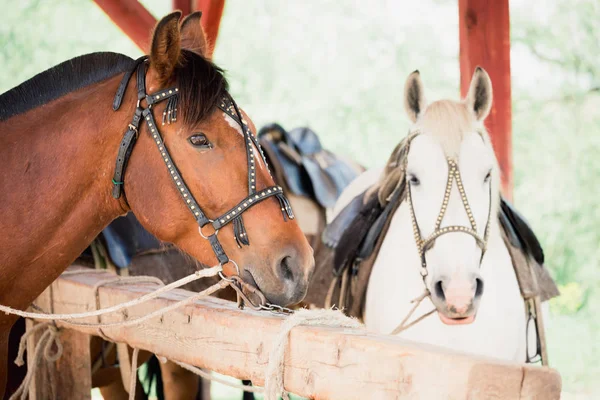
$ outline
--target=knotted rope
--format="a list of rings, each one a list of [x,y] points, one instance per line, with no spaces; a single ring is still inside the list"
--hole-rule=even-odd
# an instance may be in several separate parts
[[[55,362],[61,357],[63,350],[63,346],[59,339],[59,330],[52,321],[39,324],[35,325],[32,329],[28,330],[21,338],[18,354],[15,363],[19,367],[24,365],[24,353],[27,347],[27,341],[30,336],[45,328],[47,329],[41,336],[35,347],[34,354],[34,362],[29,367],[25,378],[19,387],[8,400],[25,400],[28,395],[28,391],[32,378],[35,376],[36,368],[42,360],[42,356],[48,362]],[[53,345],[56,345],[56,350],[53,354],[52,349]],[[53,382],[52,391],[56,392]]]
[[[191,365],[177,361],[172,361],[182,367],[206,379],[251,392],[265,392],[265,400],[278,400],[281,396],[285,400],[290,400],[284,388],[284,371],[285,351],[287,347],[291,330],[299,325],[356,328],[363,326],[360,322],[343,314],[340,310],[327,309],[317,310],[301,309],[285,319],[269,353],[269,360],[265,373],[265,388],[234,384],[213,376]],[[229,285],[228,281],[222,280],[207,289],[181,301],[134,319],[108,323],[99,322],[95,323],[74,322],[73,319],[92,317],[117,312],[153,299],[168,291],[204,277],[216,276],[222,269],[219,265],[193,274],[138,298],[112,307],[99,308],[98,289],[102,286],[113,283],[131,283],[132,279],[140,283],[139,277],[111,279],[99,282],[95,287],[97,310],[83,313],[65,314],[52,314],[27,312],[0,305],[0,311],[29,318],[58,321],[70,325],[76,325],[100,328],[120,327],[134,325],[192,303]],[[24,365],[23,354],[27,344],[27,339],[34,333],[42,329],[47,328],[36,345],[34,356],[34,363],[29,369],[25,379],[19,388],[9,400],[24,400],[28,394],[25,389],[29,387],[37,366],[43,357],[50,362],[58,360],[62,354],[62,346],[58,337],[59,331],[53,322],[43,322],[27,332],[21,339],[18,356],[14,363]],[[139,349],[133,348],[129,389],[129,399],[134,400],[137,380],[137,368]],[[68,271],[67,275],[91,271]],[[50,352],[54,344],[57,348],[55,353]]]
[[[260,393],[264,393],[264,400],[277,400],[281,398],[285,400],[289,400],[289,396],[287,392],[284,388],[284,369],[285,353],[289,340],[289,334],[294,327],[301,326],[319,326],[353,328],[362,328],[363,326],[358,320],[348,317],[339,310],[327,309],[313,310],[305,309],[301,309],[288,316],[281,325],[280,330],[274,341],[269,353],[269,359],[265,374],[265,384],[264,388],[258,387],[254,387],[232,383],[203,371],[198,368],[183,362],[172,360],[171,361],[185,369],[207,380],[218,382],[227,386],[249,392]]]

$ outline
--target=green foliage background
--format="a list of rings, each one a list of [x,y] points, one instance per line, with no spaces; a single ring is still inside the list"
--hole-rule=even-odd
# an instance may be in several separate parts
[[[425,0],[409,2],[379,0],[367,6],[364,1],[315,0],[307,1],[249,0],[228,0],[214,57],[216,62],[226,69],[233,93],[258,126],[277,120],[286,128],[308,124],[321,135],[327,148],[344,153],[367,166],[381,165],[409,127],[402,106],[402,90],[405,78],[414,69],[421,70],[429,99],[459,96],[457,3],[449,0]],[[556,0],[550,3],[539,0],[511,0],[513,127],[515,202],[534,227],[544,245],[548,266],[561,286],[563,296],[551,302],[552,315],[548,324],[551,364],[561,371],[566,398],[600,398],[600,383],[595,380],[600,374],[599,320],[600,288],[599,270],[600,214],[598,202],[600,195],[600,43],[600,3],[595,0]],[[94,51],[116,51],[135,57],[142,54],[91,0],[22,1],[0,0],[3,16],[0,26],[0,93],[68,58]],[[170,11],[171,1],[142,1],[158,18]],[[220,392],[224,399],[232,393]]]

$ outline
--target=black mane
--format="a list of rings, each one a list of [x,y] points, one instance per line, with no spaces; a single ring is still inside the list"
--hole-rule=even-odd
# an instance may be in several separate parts
[[[63,96],[68,93],[111,77],[132,68],[134,60],[124,55],[110,52],[97,52],[73,58],[36,75],[32,78],[13,88],[0,96],[0,121],[25,112]]]
[[[185,125],[192,125],[201,121],[208,116],[217,105],[228,90],[228,83],[225,78],[222,70],[209,60],[193,52],[183,49],[180,58],[179,66],[174,70],[178,81],[177,83],[180,93],[180,102]]]
[[[37,75],[5,93],[0,96],[0,121],[6,120],[11,117],[40,106],[71,92],[101,81],[121,73],[135,68],[135,61],[129,57],[121,54],[109,52],[99,52],[80,56],[64,62]],[[180,102],[184,123],[192,125],[206,118],[211,112],[228,90],[228,84],[223,74],[223,70],[204,57],[187,50],[182,50],[181,58],[175,72],[180,93]]]

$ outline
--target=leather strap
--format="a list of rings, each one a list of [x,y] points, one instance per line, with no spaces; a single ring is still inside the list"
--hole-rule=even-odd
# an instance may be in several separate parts
[[[144,96],[147,102],[148,106],[150,106],[163,101],[169,98],[178,94],[178,88],[172,87],[171,87],[152,94],[153,95],[146,95]]]
[[[120,199],[123,190],[124,180],[124,172],[138,135],[139,124],[141,119],[142,109],[138,107],[135,112],[131,123],[122,140],[119,148],[113,177],[112,181],[113,185],[113,190],[112,194],[115,199]]]
[[[116,111],[120,108],[126,89],[131,78],[133,74],[137,69],[140,64],[147,60],[148,56],[143,56],[134,61],[134,67],[127,71],[123,77],[120,83],[113,101],[113,110]]]
[[[247,197],[235,206],[216,219],[212,224],[215,229],[219,229],[231,222],[238,216],[253,206],[266,199],[278,195],[283,195],[283,189],[278,186],[272,186]]]

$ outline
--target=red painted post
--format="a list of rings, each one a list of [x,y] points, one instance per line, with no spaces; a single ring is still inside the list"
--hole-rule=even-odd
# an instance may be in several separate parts
[[[172,0],[173,6],[173,10],[180,10],[182,13],[183,17],[184,17],[192,12],[192,4],[193,0]]]
[[[481,66],[488,72],[491,78],[494,92],[493,107],[491,112],[486,121],[486,126],[490,133],[502,174],[502,191],[507,198],[512,200],[513,179],[512,162],[512,145],[510,50],[509,0],[459,0],[460,71],[461,75],[461,95],[466,96],[472,75],[476,66]]]
[[[157,21],[146,9],[143,5],[136,0],[93,0],[111,19],[146,55],[149,51],[152,30]]]
[[[223,12],[225,0],[196,0],[195,11],[202,11],[202,17],[201,22],[206,35],[211,53],[216,44],[216,40],[218,35],[221,19]]]

